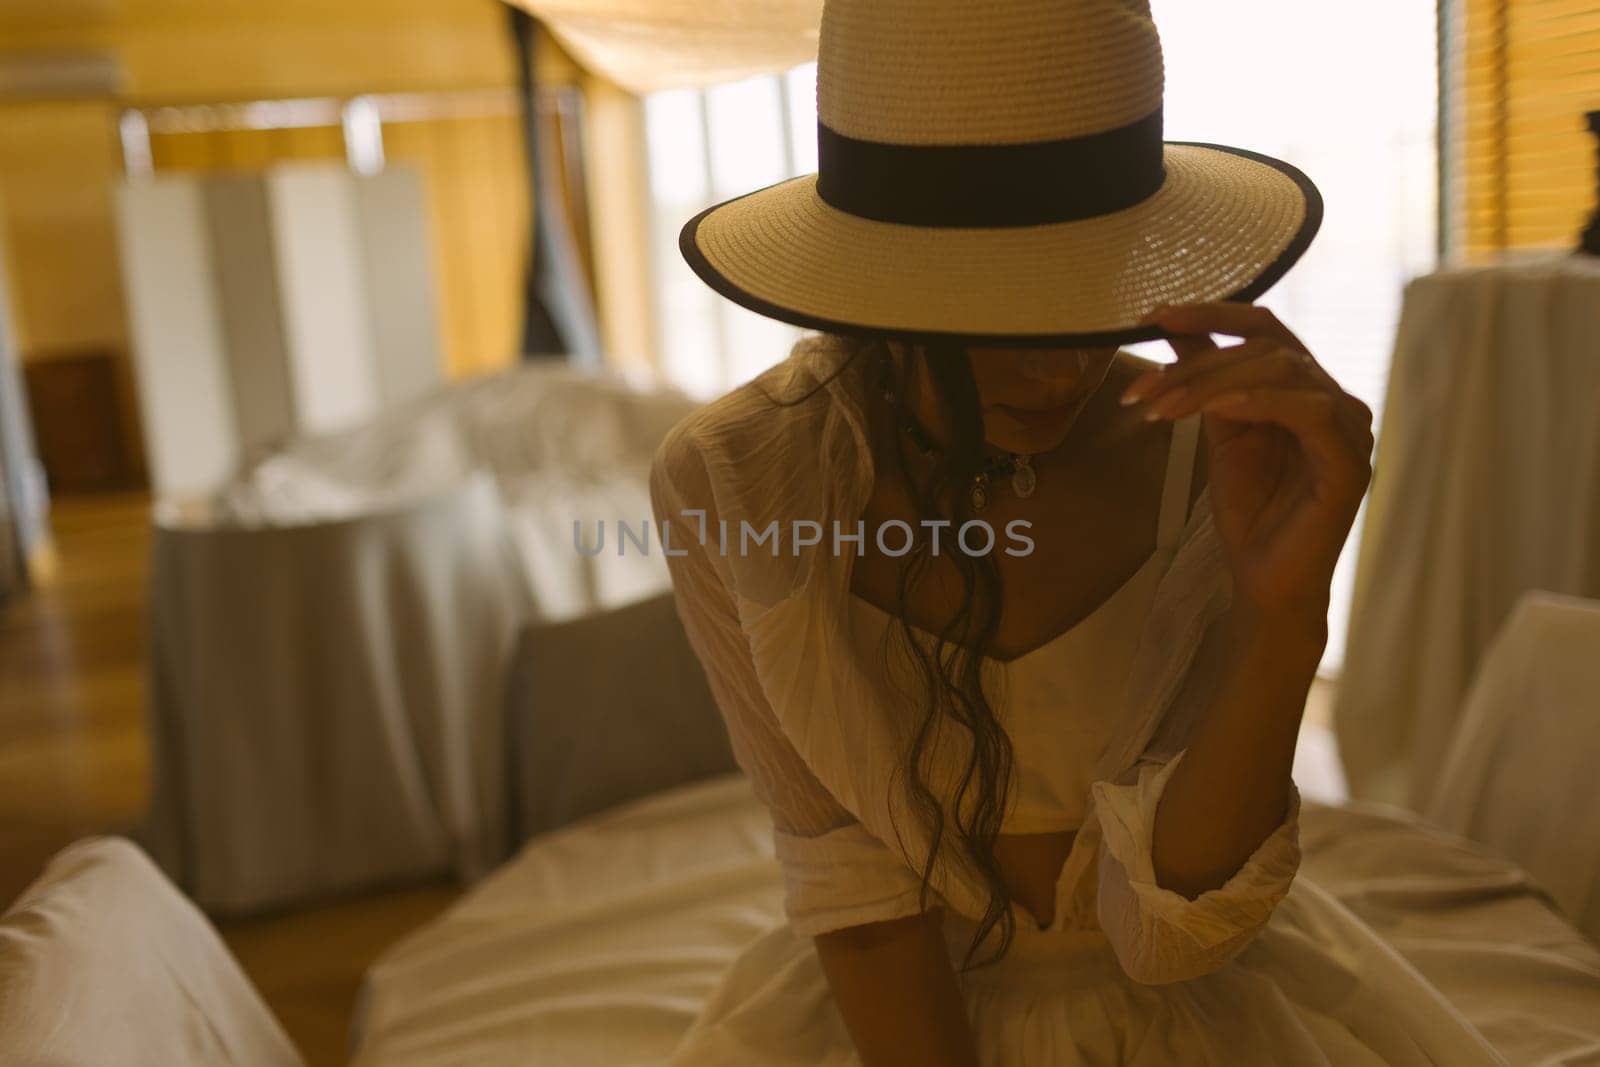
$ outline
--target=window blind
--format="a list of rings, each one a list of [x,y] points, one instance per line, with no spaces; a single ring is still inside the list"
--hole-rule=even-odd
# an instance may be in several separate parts
[[[1593,209],[1596,192],[1594,141],[1585,124],[1585,112],[1600,108],[1600,0],[1456,0],[1448,26],[1447,69],[1451,66],[1455,137],[1450,195],[1456,206],[1450,228],[1452,249],[1470,259],[1516,249],[1574,247]]]

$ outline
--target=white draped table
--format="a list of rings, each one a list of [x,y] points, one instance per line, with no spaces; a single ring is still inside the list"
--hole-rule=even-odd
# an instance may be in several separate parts
[[[647,480],[650,457],[668,429],[696,405],[677,389],[638,387],[551,361],[455,384],[341,432],[297,439],[258,460],[222,491],[196,501],[164,500],[155,532],[151,597],[150,725],[155,777],[146,836],[150,853],[185,891],[209,911],[239,914],[295,906],[317,897],[450,873],[471,881],[498,864],[510,850],[510,766],[503,712],[518,628],[528,622],[568,619],[665,592],[670,578],[659,552],[617,552],[617,522],[639,531],[651,514]],[[593,546],[602,522],[610,529],[608,549],[591,556],[574,548],[574,523]]]
[[[493,479],[483,474],[452,490],[350,519],[271,528],[157,524],[153,557],[150,730],[155,775],[145,838],[151,855],[195,901],[210,912],[239,914],[295,905],[312,898],[448,873],[472,880],[498,864],[508,849],[502,740],[502,678],[517,627],[527,615],[526,593]]]
[[[1336,729],[1352,796],[1420,807],[1429,799],[1460,721],[1465,696],[1486,647],[1522,594],[1534,588],[1572,596],[1600,597],[1600,260],[1553,253],[1488,267],[1449,269],[1414,280],[1405,293],[1358,558],[1344,665],[1334,706]]]

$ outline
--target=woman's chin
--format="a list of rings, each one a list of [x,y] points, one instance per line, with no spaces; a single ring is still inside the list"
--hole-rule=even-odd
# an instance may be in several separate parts
[[[1033,456],[1053,450],[1065,440],[1072,430],[1072,418],[1046,418],[1042,416],[1015,416],[998,410],[988,418],[984,419],[984,440],[999,450]]]

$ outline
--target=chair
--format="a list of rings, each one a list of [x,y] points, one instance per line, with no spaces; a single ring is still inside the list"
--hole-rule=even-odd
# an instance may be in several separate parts
[[[677,785],[737,770],[729,739],[700,664],[688,641],[669,591],[620,608],[557,622],[538,622],[524,627],[517,642],[507,688],[512,821],[514,842],[570,824],[580,818]]]
[[[1534,589],[1523,595],[1490,645],[1470,689],[1459,729],[1447,753],[1440,779],[1423,814],[1440,827],[1486,845],[1516,862],[1549,892],[1573,922],[1591,938],[1600,940],[1600,713],[1600,601]]]

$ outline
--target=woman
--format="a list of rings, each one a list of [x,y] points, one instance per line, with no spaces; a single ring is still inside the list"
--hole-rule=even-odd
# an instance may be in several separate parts
[[[1330,578],[1370,477],[1371,411],[1339,386],[1275,317],[1249,304],[1301,256],[1321,220],[1315,187],[1289,165],[1235,149],[1162,143],[1160,40],[1141,0],[828,0],[818,53],[819,172],[715,206],[686,225],[681,248],[700,276],[730,300],[816,330],[784,362],[680,423],[658,452],[651,487],[681,614],[726,719],[737,757],[773,815],[788,921],[744,950],[677,1051],[681,1064],[1498,1063],[1500,1058],[1409,971],[1360,924],[1310,887],[1294,894],[1299,800],[1289,776],[1301,710],[1324,646]],[[1116,346],[1168,338],[1178,361],[1151,365]]]

